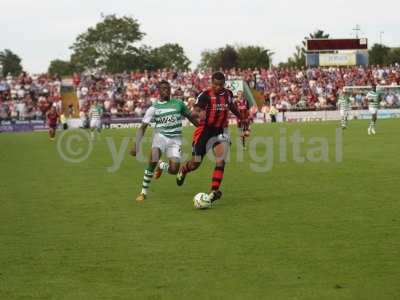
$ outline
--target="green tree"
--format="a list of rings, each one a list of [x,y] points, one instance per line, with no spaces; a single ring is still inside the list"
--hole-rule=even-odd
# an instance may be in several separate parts
[[[87,31],[79,35],[76,39],[75,43],[70,47],[73,52],[71,56],[71,62],[81,70],[93,68],[104,68],[111,72],[117,72],[124,71],[125,65],[121,63],[121,59],[126,62],[126,56],[134,55],[137,49],[132,45],[136,42],[140,41],[143,37],[144,33],[140,31],[140,26],[137,20],[127,16],[121,17],[114,15],[104,16],[101,22],[97,23],[94,27],[90,27]]]
[[[216,50],[206,50],[202,52],[201,57],[201,61],[199,67],[202,68],[211,68],[215,70],[222,69],[228,69],[238,67],[238,53],[234,46],[229,45],[225,45],[227,46],[220,48]]]
[[[400,48],[391,48],[389,52],[385,58],[385,64],[389,65],[396,64],[400,64]]]
[[[230,69],[238,66],[238,54],[236,50],[233,46],[229,45],[226,45],[225,48],[221,48],[220,47],[218,56],[217,56],[219,64],[217,67],[219,68],[226,69]]]
[[[153,50],[154,49],[149,46],[143,45],[132,55],[131,55],[129,63],[132,67],[131,69],[148,70],[157,70],[157,66],[153,59]]]
[[[2,75],[5,76],[10,73],[10,74],[14,76],[18,76],[23,70],[22,66],[21,65],[21,58],[10,50],[6,49],[0,52],[0,63],[1,67]]]
[[[191,62],[185,54],[184,49],[178,44],[173,44],[169,43],[154,49],[148,53],[149,57],[148,60],[153,64],[156,69],[168,68],[178,70],[185,70],[189,69]]]
[[[304,67],[306,63],[306,59],[305,52],[301,46],[297,44],[296,49],[296,50],[292,57],[288,58],[287,62],[280,63],[279,66],[281,68],[299,68]]]
[[[388,56],[390,52],[390,48],[384,45],[380,44],[374,44],[370,50],[369,51],[369,61],[371,65],[384,65]]]
[[[306,56],[305,52],[300,46],[296,46],[296,51],[293,55],[293,59],[294,67],[301,68],[299,67],[304,67],[306,63]]]
[[[238,59],[238,67],[243,69],[250,68],[269,68],[271,63],[271,58],[274,53],[269,50],[259,46],[249,46],[245,47],[237,47]]]
[[[217,50],[213,50],[207,49],[208,50],[203,50],[201,54],[201,59],[199,64],[198,67],[199,68],[201,69],[212,68],[217,65]]]
[[[52,75],[56,75],[56,74],[62,77],[67,76],[69,76],[73,74],[75,70],[73,65],[70,61],[66,61],[58,59],[57,59],[50,61],[50,65],[48,69],[48,73]]]
[[[144,45],[138,48],[134,48],[128,53],[121,55],[116,55],[110,60],[108,65],[104,68],[111,73],[118,73],[122,71],[141,70],[154,70],[157,68],[156,64],[152,60],[152,56],[151,54],[153,50],[151,47]]]

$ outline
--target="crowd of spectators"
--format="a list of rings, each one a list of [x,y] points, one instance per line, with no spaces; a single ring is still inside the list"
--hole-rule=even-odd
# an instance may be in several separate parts
[[[211,72],[201,71],[195,71],[179,72],[164,70],[165,71],[149,72],[145,71],[144,73],[136,72],[114,75],[100,74],[80,75],[75,75],[73,81],[77,89],[77,94],[81,115],[87,112],[92,102],[97,101],[103,104],[105,113],[114,116],[134,116],[139,117],[143,116],[147,108],[159,97],[158,84],[159,80],[168,80],[171,84],[171,89],[172,97],[182,99],[191,109],[199,92],[207,87],[211,78]]]
[[[278,109],[301,110],[336,109],[337,105],[338,92],[345,86],[370,86],[375,85],[396,86],[400,85],[400,65],[386,67],[374,67],[330,68],[276,69],[255,71],[252,79],[246,79],[250,85],[263,93],[268,103],[275,104]],[[384,95],[381,102],[381,107],[384,108],[400,107],[400,90],[393,89],[393,92]],[[366,95],[354,93],[350,97],[353,109],[362,109],[368,107]]]
[[[61,98],[61,79],[56,77],[52,77],[48,75],[34,75],[30,76],[23,72],[20,76],[16,77],[9,75],[4,78],[0,78],[0,120],[42,120],[44,117],[46,112],[51,106],[55,106],[60,111],[62,105]]]
[[[225,71],[227,79],[240,79],[246,81],[250,87],[256,89],[264,98],[266,106],[273,105],[278,109],[289,110],[305,110],[336,109],[338,91],[344,86],[364,86],[374,84],[400,86],[400,65],[384,67],[367,67],[331,68],[273,69],[247,70],[233,69]],[[103,105],[105,113],[111,116],[132,116],[141,117],[154,100],[159,97],[157,83],[161,80],[168,80],[171,84],[173,97],[183,99],[191,109],[198,93],[208,86],[212,75],[211,70],[200,70],[181,72],[169,70],[135,72],[112,75],[103,73],[76,74],[71,78],[78,98],[80,117],[85,117],[92,103],[96,101]],[[41,119],[48,108],[53,105],[61,110],[61,103],[60,90],[61,82],[60,78],[47,75],[31,76],[24,73],[16,78],[9,76],[0,79],[0,118]],[[394,90],[382,98],[381,107],[390,108],[400,106],[400,90]],[[367,108],[367,101],[364,94],[352,94],[351,101],[353,109]]]
[[[400,85],[400,67],[395,65],[390,67],[380,67],[328,68],[292,69],[248,70],[232,69],[225,72],[227,79],[243,79],[253,88],[261,92],[265,99],[266,105],[275,105],[278,109],[299,110],[336,109],[338,91],[344,86],[363,86],[375,84],[386,85]],[[197,94],[208,86],[212,73],[211,71],[198,71],[178,72],[165,70],[164,71],[111,75],[104,74],[85,76],[75,80],[81,109],[87,110],[89,104],[95,99],[104,104],[104,110],[112,115],[125,115],[142,116],[149,105],[158,98],[157,83],[162,79],[167,80],[171,83],[173,96],[184,100],[190,108],[193,105]],[[383,97],[381,106],[385,108],[400,107],[400,90],[395,90]],[[351,98],[353,109],[362,109],[368,106],[365,94],[353,94]]]

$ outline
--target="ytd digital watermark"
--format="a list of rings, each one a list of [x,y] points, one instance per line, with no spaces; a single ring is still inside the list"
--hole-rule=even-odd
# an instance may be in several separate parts
[[[341,163],[343,159],[343,133],[341,129],[336,129],[330,137],[323,137],[319,136],[307,137],[298,129],[290,133],[283,126],[279,131],[279,137],[267,136],[252,136],[246,140],[246,150],[242,144],[242,139],[238,136],[231,139],[227,136],[211,138],[206,146],[211,150],[203,157],[214,163],[216,159],[223,159],[227,162],[246,163],[251,171],[257,173],[266,173],[272,171],[275,165],[292,162],[297,164],[316,163]],[[111,159],[111,164],[105,168],[107,172],[113,173],[119,171],[125,159],[134,159],[143,164],[149,161],[152,137],[144,137],[140,146],[140,150],[134,158],[129,153],[135,141],[135,137],[124,137],[120,138],[107,136],[93,138],[86,129],[63,131],[57,138],[56,148],[60,159],[66,162],[76,164],[84,163],[93,155],[94,149],[104,142],[108,153]],[[185,162],[192,157],[191,147],[192,141],[182,137],[181,163]],[[211,149],[216,142],[226,144],[226,151],[218,158]],[[168,160],[164,156],[162,160]]]

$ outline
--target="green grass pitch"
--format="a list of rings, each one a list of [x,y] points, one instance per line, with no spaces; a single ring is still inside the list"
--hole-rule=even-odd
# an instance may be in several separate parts
[[[81,163],[69,163],[62,160],[57,151],[57,141],[50,142],[46,133],[0,134],[0,299],[308,299],[400,299],[400,120],[383,120],[378,122],[378,135],[367,136],[368,121],[352,121],[343,135],[343,163],[335,162],[335,132],[339,122],[253,126],[252,137],[273,137],[273,168],[270,172],[254,173],[249,165],[255,161],[247,150],[243,162],[237,162],[238,146],[232,145],[232,161],[227,165],[222,188],[223,198],[206,211],[194,210],[191,199],[197,192],[208,192],[213,166],[208,160],[197,172],[190,174],[183,188],[176,186],[174,177],[165,175],[158,181],[153,181],[147,203],[137,204],[134,200],[140,189],[145,163],[139,163],[125,152],[121,167],[113,173],[107,170],[113,163],[106,137],[112,138],[118,151],[125,137],[134,136],[134,130],[104,130],[101,139],[95,142],[90,157]],[[324,137],[329,143],[329,162],[293,162],[291,144],[287,139],[288,162],[279,162],[281,127],[285,128],[288,137],[298,129],[308,142],[313,137]],[[263,155],[266,146],[258,144],[257,155]],[[75,150],[85,144],[76,140],[71,144]],[[193,128],[186,128],[185,137],[190,138]],[[311,146],[303,146],[301,152],[306,153]],[[185,152],[190,151],[190,145],[185,145]]]

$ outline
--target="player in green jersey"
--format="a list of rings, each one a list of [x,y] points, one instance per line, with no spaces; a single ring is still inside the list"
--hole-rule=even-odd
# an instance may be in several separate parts
[[[351,103],[349,95],[346,93],[345,89],[344,89],[339,92],[338,102],[338,106],[340,111],[341,119],[341,125],[342,129],[346,129],[347,127],[347,122],[350,110],[351,110]]]
[[[367,97],[369,108],[369,112],[371,113],[372,117],[368,130],[368,135],[375,135],[376,133],[376,124],[378,111],[380,104],[380,99],[381,93],[379,89],[379,87],[373,86],[373,89],[367,93]]]
[[[99,103],[96,100],[92,105],[89,112],[90,123],[91,137],[92,141],[94,138],[94,131],[97,130],[97,133],[100,134],[101,130],[101,125],[102,127],[101,121],[101,117],[103,113],[103,110]]]
[[[137,132],[135,144],[131,151],[131,155],[136,156],[139,152],[141,141],[149,124],[154,121],[155,126],[151,152],[148,166],[144,173],[142,189],[136,200],[138,202],[143,202],[146,198],[151,181],[153,177],[159,178],[164,170],[173,175],[178,173],[180,166],[182,139],[182,118],[186,117],[193,125],[198,126],[198,121],[191,113],[185,104],[181,100],[175,99],[171,99],[171,87],[168,81],[161,81],[159,85],[160,95],[160,100],[156,101],[146,112],[141,125]],[[169,162],[159,160],[164,152]]]

